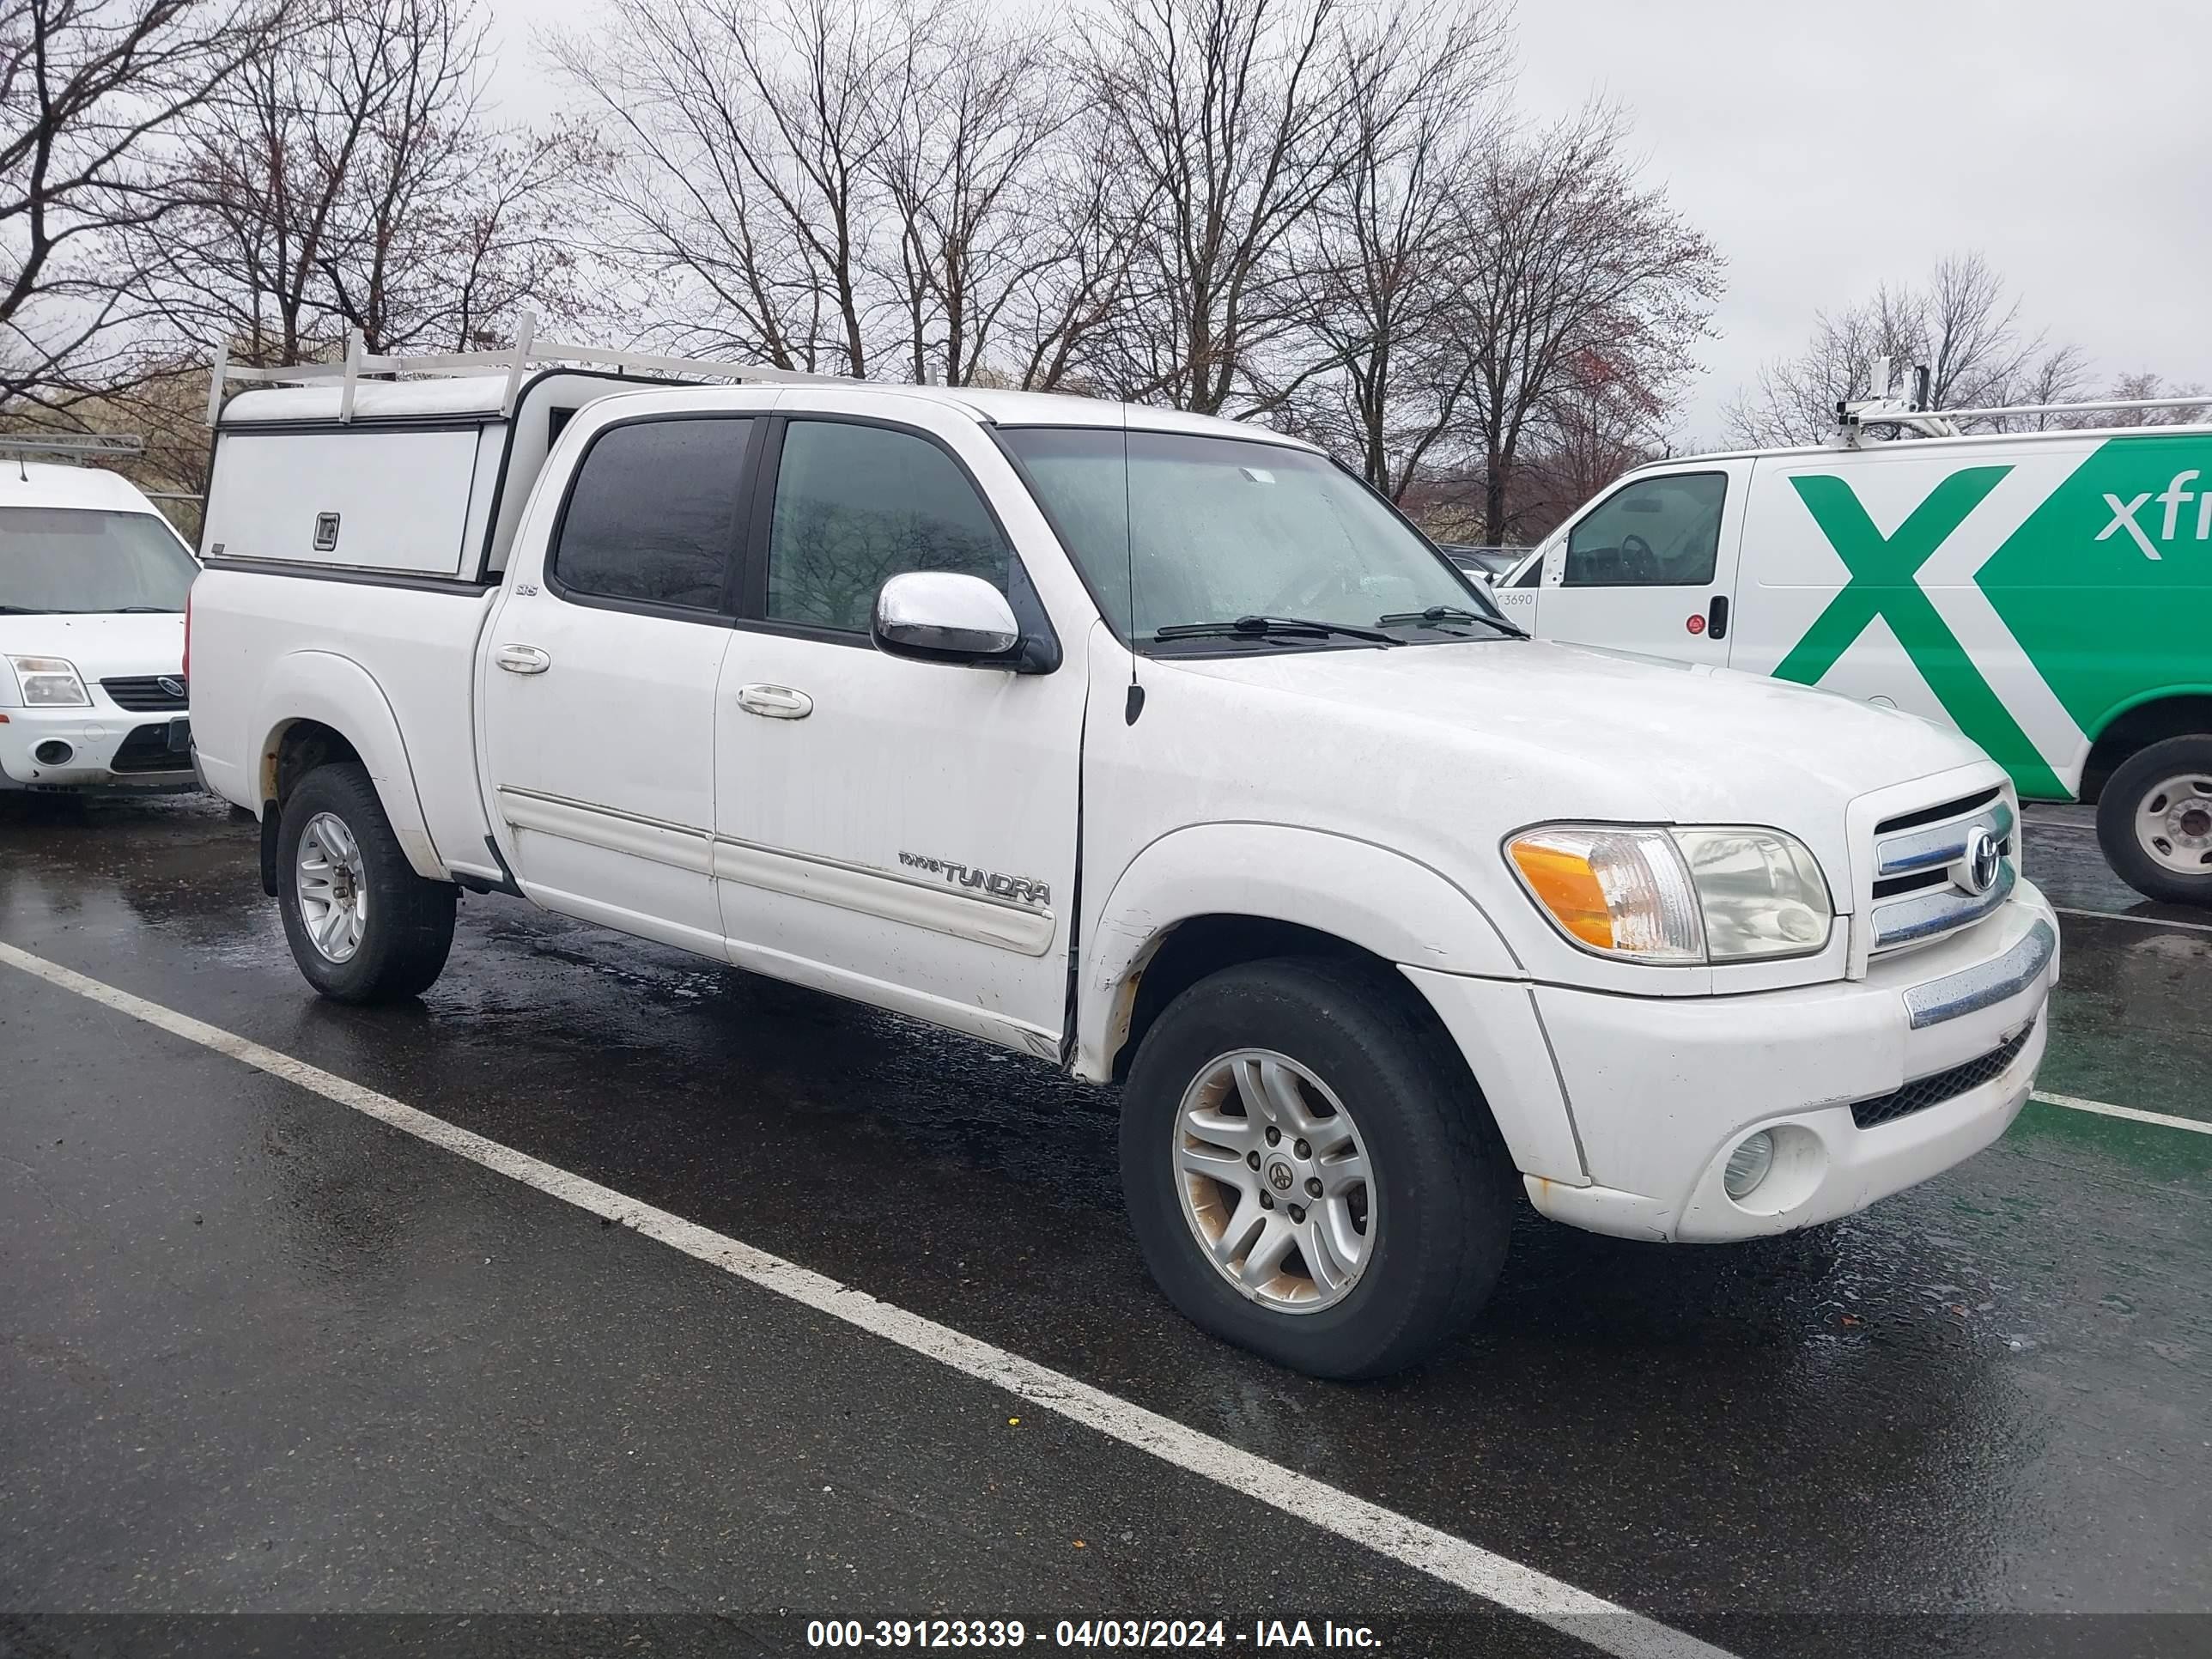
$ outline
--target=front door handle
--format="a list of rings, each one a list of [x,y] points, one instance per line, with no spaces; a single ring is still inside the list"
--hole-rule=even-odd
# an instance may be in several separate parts
[[[533,675],[545,672],[551,665],[550,655],[541,648],[525,644],[507,643],[497,647],[493,655],[495,665],[502,670],[521,675]]]
[[[1711,600],[1708,615],[1707,636],[1715,641],[1726,639],[1729,621],[1729,599],[1724,595],[1717,595]]]
[[[748,713],[768,718],[791,720],[805,719],[813,711],[813,699],[805,692],[781,685],[754,684],[740,688],[735,696],[739,706]]]

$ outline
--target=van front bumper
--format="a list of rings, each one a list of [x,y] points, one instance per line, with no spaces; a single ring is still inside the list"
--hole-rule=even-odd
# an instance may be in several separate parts
[[[1547,1216],[1604,1234],[1662,1241],[1718,1242],[1778,1233],[1836,1218],[1942,1173],[1998,1139],[2027,1102],[2047,1039],[2046,1002],[2060,969],[2057,920],[2039,891],[2025,881],[1984,923],[1935,945],[1875,960],[1865,979],[1778,992],[1679,999],[1634,998],[1540,985],[1532,994],[1583,1155],[1584,1182],[1525,1176],[1532,1201]],[[1772,1161],[1764,1181],[1736,1198],[1723,1185],[1729,1158],[1748,1137],[1764,1130],[1771,1138]]]
[[[74,708],[9,708],[0,713],[0,789],[70,791],[90,789],[164,790],[193,787],[196,778],[188,740],[182,750],[170,748],[172,722],[187,720],[185,711],[149,714],[77,706]],[[68,746],[68,757],[56,763],[39,759],[38,750],[56,742]],[[114,769],[119,756],[124,769]]]

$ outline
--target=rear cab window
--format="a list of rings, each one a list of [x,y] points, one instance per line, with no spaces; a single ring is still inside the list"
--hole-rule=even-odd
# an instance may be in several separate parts
[[[755,422],[750,416],[653,417],[610,427],[594,437],[572,484],[546,572],[550,587],[572,601],[659,613],[720,617],[730,615],[739,535],[745,454]]]

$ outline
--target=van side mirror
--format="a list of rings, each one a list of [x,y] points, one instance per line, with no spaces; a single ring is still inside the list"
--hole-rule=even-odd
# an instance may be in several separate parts
[[[872,635],[878,649],[893,655],[949,664],[978,664],[1011,653],[1020,641],[1020,627],[1005,595],[980,577],[960,573],[924,571],[893,575],[879,590],[872,620]],[[989,665],[1015,669],[1015,662]]]

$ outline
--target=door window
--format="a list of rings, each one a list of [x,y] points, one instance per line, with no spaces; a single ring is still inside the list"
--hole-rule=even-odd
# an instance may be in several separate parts
[[[765,616],[767,619],[844,632],[866,634],[878,592],[887,579],[908,571],[947,571],[975,574],[1008,592],[1012,551],[973,484],[945,450],[914,433],[849,422],[794,419],[785,428],[769,544]]]
[[[642,609],[726,612],[729,577],[735,550],[744,451],[752,423],[749,418],[696,417],[635,422],[611,428],[593,439],[572,488],[548,571],[550,584],[564,596]]]
[[[1575,526],[1568,540],[1562,586],[1588,587],[1698,586],[1711,583],[1715,574],[1727,480],[1723,472],[1668,475],[1637,481],[1614,494]]]

